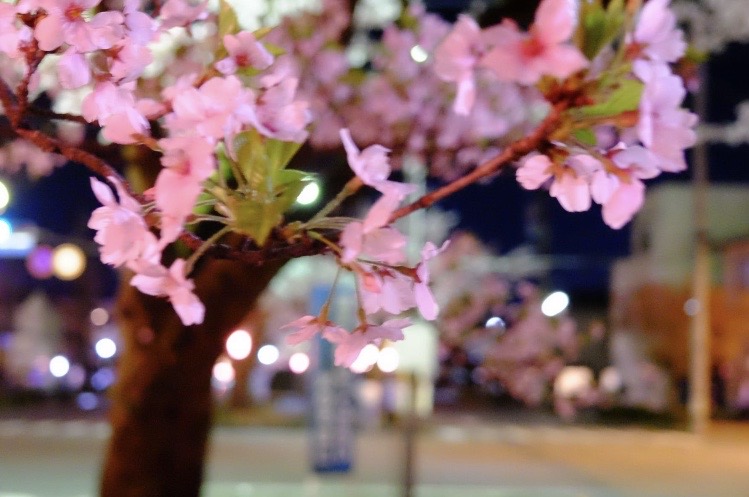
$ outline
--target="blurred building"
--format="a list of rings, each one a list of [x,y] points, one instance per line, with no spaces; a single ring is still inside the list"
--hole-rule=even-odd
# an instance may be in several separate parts
[[[695,239],[693,191],[690,184],[672,183],[658,186],[649,191],[644,208],[634,222],[632,233],[631,256],[618,260],[612,269],[610,318],[612,330],[627,339],[643,355],[669,372],[676,385],[686,380],[689,366],[689,336],[690,316],[699,311],[691,295]],[[729,407],[734,406],[741,382],[749,378],[749,218],[749,187],[734,184],[716,185],[710,185],[708,197],[709,238],[711,249],[712,287],[710,303],[712,344],[711,352],[716,381],[720,383]]]

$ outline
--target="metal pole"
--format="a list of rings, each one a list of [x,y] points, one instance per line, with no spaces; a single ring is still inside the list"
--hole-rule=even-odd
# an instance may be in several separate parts
[[[695,222],[695,260],[692,284],[693,292],[692,298],[698,303],[696,311],[692,316],[690,330],[690,364],[689,403],[690,427],[693,432],[700,435],[704,434],[710,422],[711,406],[711,351],[710,347],[711,331],[710,308],[711,275],[710,262],[710,248],[708,238],[709,221],[708,216],[709,171],[708,144],[702,141],[694,147],[693,166],[694,218]],[[703,64],[700,68],[700,85],[695,97],[695,110],[701,121],[705,121],[707,117],[708,83],[707,67]]]

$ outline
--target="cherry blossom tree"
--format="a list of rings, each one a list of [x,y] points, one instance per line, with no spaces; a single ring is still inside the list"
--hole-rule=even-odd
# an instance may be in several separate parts
[[[350,4],[339,0],[323,1],[323,11],[252,31],[242,29],[230,5],[221,1],[217,12],[208,11],[206,1],[168,0],[144,4],[139,0],[23,0],[0,4],[0,96],[9,140],[4,153],[26,153],[20,160],[34,170],[70,161],[92,171],[91,187],[101,204],[89,221],[103,261],[125,272],[118,311],[126,345],[110,415],[113,431],[100,487],[103,496],[199,495],[211,414],[210,371],[230,329],[246,314],[277,269],[291,258],[325,253],[355,277],[359,308],[354,330],[331,322],[326,304],[318,315],[301,317],[288,325],[293,342],[321,335],[336,345],[336,363],[348,367],[366,343],[401,339],[412,309],[431,321],[439,312],[431,289],[428,263],[447,247],[425,243],[417,261],[406,257],[407,238],[392,223],[473,183],[483,181],[516,164],[518,182],[527,189],[545,188],[569,211],[586,211],[593,202],[603,205],[603,220],[615,229],[627,223],[643,203],[646,179],[686,168],[682,151],[694,143],[695,116],[680,106],[687,92],[672,67],[687,49],[667,0],[542,1],[528,30],[509,20],[484,28],[465,15],[452,27],[417,7],[406,11],[397,26],[387,28],[373,58],[373,71],[353,70],[343,54],[350,37]],[[286,214],[313,176],[291,165],[306,140],[316,146],[343,147],[353,177],[330,203],[308,219],[288,222]],[[411,200],[415,187],[393,179],[392,169],[408,157],[420,158],[445,182],[439,188]],[[113,167],[116,153],[159,165],[153,182],[140,188]],[[362,189],[377,197],[361,220],[341,215],[341,202]],[[94,130],[110,147],[98,147],[83,139]]]

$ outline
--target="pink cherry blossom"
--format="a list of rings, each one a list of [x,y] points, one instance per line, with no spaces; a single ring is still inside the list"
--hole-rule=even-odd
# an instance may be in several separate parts
[[[634,215],[642,207],[644,200],[645,184],[637,178],[631,178],[629,182],[622,182],[603,205],[602,214],[604,222],[609,226],[615,229],[619,229],[631,220]]]
[[[223,41],[229,56],[215,63],[216,68],[223,74],[233,74],[240,68],[252,68],[260,70],[266,69],[273,63],[274,59],[273,55],[259,42],[251,32],[245,31],[241,31],[237,35],[225,34]]]
[[[677,172],[686,169],[684,150],[696,142],[695,126],[697,121],[697,116],[680,107],[686,93],[682,80],[671,72],[665,64],[650,62],[639,60],[633,64],[633,72],[645,85],[639,108],[639,119],[636,130],[641,142],[660,159],[659,169],[669,172]]]
[[[16,17],[16,6],[6,3],[0,3],[0,51],[12,58],[16,58],[20,55],[19,48],[19,43],[30,41],[34,34],[29,27],[24,25],[19,26]]]
[[[134,134],[146,134],[149,128],[149,123],[137,109],[134,93],[131,85],[117,85],[105,81],[96,84],[92,92],[85,97],[81,107],[83,116],[88,122],[98,121],[103,127],[103,134],[109,140],[117,143],[126,144],[135,142]]]
[[[130,284],[142,292],[148,295],[168,297],[181,321],[186,326],[203,323],[205,308],[203,304],[193,292],[194,288],[194,282],[186,278],[185,271],[185,259],[176,259],[168,269],[159,264],[152,266],[148,271],[137,274],[132,278]]]
[[[361,302],[366,314],[371,315],[381,310],[393,315],[397,315],[406,310],[413,308],[416,304],[413,287],[413,279],[395,270],[380,267],[368,266],[361,263],[353,267],[359,283]]]
[[[70,48],[60,56],[58,63],[58,75],[60,86],[66,89],[73,89],[81,87],[87,84],[91,81],[91,71],[87,61],[84,55]]]
[[[336,345],[334,356],[336,365],[348,367],[356,360],[362,350],[367,344],[372,343],[378,344],[383,340],[390,340],[395,341],[404,339],[403,329],[411,325],[409,319],[394,319],[385,322],[381,325],[373,325],[369,324],[358,328],[350,333],[341,328],[334,329],[325,334],[325,338]]]
[[[149,230],[141,214],[141,205],[127,193],[119,181],[114,178],[109,178],[117,190],[119,201],[115,198],[111,189],[104,183],[91,177],[91,187],[96,197],[103,205],[93,211],[88,223],[88,227],[97,231],[94,239],[100,246],[101,261],[116,267],[138,259],[152,246],[156,245],[156,238]]]
[[[416,275],[418,279],[414,285],[414,293],[416,305],[425,320],[435,320],[439,312],[439,307],[433,294],[429,286],[430,280],[428,265],[428,261],[437,256],[447,248],[449,241],[447,241],[439,248],[430,242],[427,242],[422,249],[421,254],[421,260],[416,269]]]
[[[522,187],[529,190],[534,190],[540,188],[552,175],[552,170],[553,164],[548,156],[541,154],[534,154],[526,157],[520,164],[516,172],[516,178]]]
[[[281,329],[296,329],[298,330],[286,336],[286,342],[290,345],[294,345],[311,340],[318,335],[327,336],[333,336],[339,333],[348,333],[343,329],[329,321],[321,321],[320,317],[308,315],[296,320],[281,327]]]
[[[481,60],[482,65],[492,70],[500,80],[516,82],[527,85],[535,83],[544,75],[550,75],[559,78],[565,78],[588,66],[588,61],[578,49],[567,43],[574,31],[577,21],[577,3],[573,0],[543,0],[539,6],[529,34],[522,33],[514,22],[506,20],[500,25],[486,31],[487,43],[494,46]]]
[[[649,0],[641,9],[632,39],[636,43],[641,46],[645,56],[654,61],[665,62],[675,62],[684,55],[687,45],[684,40],[683,33],[677,26],[676,14],[668,8],[671,0]]]
[[[403,263],[405,259],[406,237],[393,227],[380,227],[367,232],[364,228],[364,224],[357,220],[348,224],[341,234],[340,241],[341,245],[344,249],[341,261],[349,264],[361,256],[371,261],[376,261],[391,265]]]
[[[467,115],[473,107],[475,100],[475,89],[474,70],[480,58],[484,53],[485,47],[478,24],[469,16],[461,15],[452,31],[436,49],[435,54],[434,71],[442,80],[457,83],[457,93],[453,108],[456,113],[463,115]]]
[[[266,89],[258,99],[253,112],[250,116],[250,121],[258,130],[262,134],[269,137],[285,141],[304,142],[308,135],[306,128],[311,120],[311,115],[308,109],[309,105],[307,101],[295,99],[298,82],[297,78],[287,78],[276,85]]]
[[[207,18],[208,14],[207,8],[208,0],[204,0],[191,2],[187,0],[168,0],[161,6],[160,13],[163,28],[169,28],[177,26],[184,26],[196,20],[201,20]]]
[[[122,24],[124,19],[121,13],[116,11],[107,11],[96,14],[88,22],[83,15],[86,11],[95,7],[99,4],[100,0],[43,0],[42,5],[48,14],[36,25],[34,33],[41,49],[47,51],[52,51],[60,47],[63,43],[67,43],[80,52],[88,52],[98,49],[107,49],[115,45],[123,36]]]

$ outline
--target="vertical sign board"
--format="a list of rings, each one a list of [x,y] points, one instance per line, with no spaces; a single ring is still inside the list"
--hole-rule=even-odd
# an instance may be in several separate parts
[[[317,360],[313,372],[310,403],[311,411],[310,455],[313,470],[318,473],[345,473],[351,470],[353,465],[355,409],[353,391],[353,374],[347,369],[334,366],[334,346],[319,335],[315,342]],[[330,318],[335,321],[345,323],[346,319],[337,319],[345,316],[345,312],[352,312],[349,308],[353,296],[342,292],[338,288],[331,306]],[[318,286],[313,288],[310,300],[310,314],[316,315],[328,297],[330,286]]]

